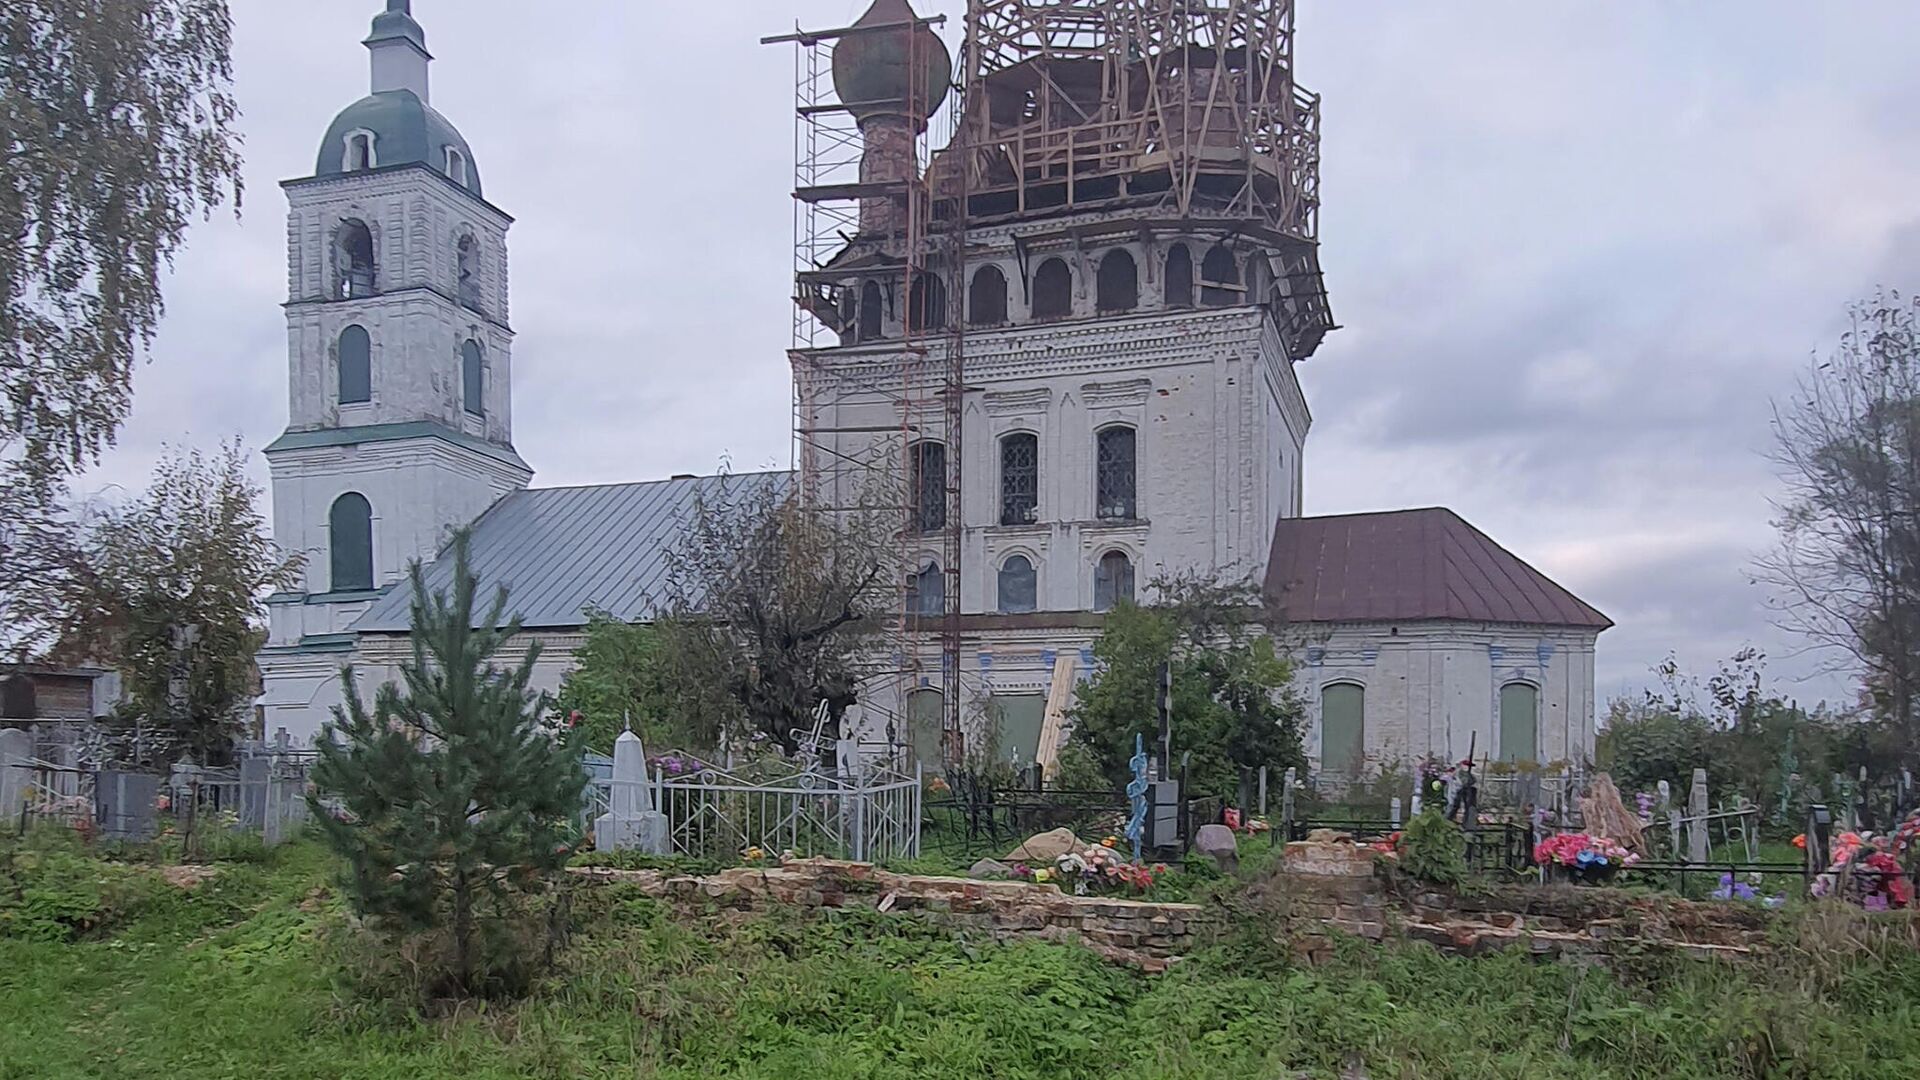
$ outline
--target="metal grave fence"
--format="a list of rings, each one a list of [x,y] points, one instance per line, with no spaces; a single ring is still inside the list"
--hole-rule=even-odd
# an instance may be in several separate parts
[[[647,781],[592,780],[584,810],[590,822],[609,809],[615,787],[628,782],[645,789],[642,804],[653,806],[665,817],[669,854],[694,858],[729,860],[756,848],[770,855],[790,851],[801,857],[821,856],[873,862],[916,857],[920,850],[922,777],[883,763],[857,765],[837,774],[809,768],[755,777],[712,767],[673,777],[658,771]]]
[[[306,789],[313,755],[295,752],[241,753],[229,768],[177,764],[166,772],[57,764],[33,759],[13,767],[27,778],[16,818],[3,826],[19,832],[39,823],[94,830],[105,838],[145,842],[170,833],[187,841],[229,833],[256,834],[269,846],[294,838],[309,818]]]

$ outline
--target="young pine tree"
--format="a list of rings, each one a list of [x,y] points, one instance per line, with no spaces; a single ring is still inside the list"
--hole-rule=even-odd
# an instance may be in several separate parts
[[[336,710],[330,738],[318,739],[314,807],[330,844],[348,862],[347,888],[356,911],[400,942],[423,935],[446,946],[438,982],[460,994],[495,992],[531,968],[523,940],[525,901],[549,895],[572,851],[587,778],[576,746],[541,723],[546,699],[528,688],[537,645],[511,670],[497,669],[492,658],[520,629],[518,618],[502,623],[508,593],[503,587],[477,620],[467,536],[455,537],[453,594],[429,590],[418,562],[411,568],[413,658],[402,666],[403,684],[379,687],[371,714],[361,701],[350,669],[345,673],[346,705]]]

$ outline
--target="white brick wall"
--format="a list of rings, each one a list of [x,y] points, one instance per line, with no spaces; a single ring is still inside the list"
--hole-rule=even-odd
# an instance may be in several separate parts
[[[1271,319],[1261,307],[1167,309],[1160,266],[1167,244],[1126,244],[1142,269],[1140,310],[1099,316],[1090,278],[1107,246],[1079,254],[1038,245],[1028,255],[1029,268],[1065,251],[1076,275],[1074,318],[1032,324],[1010,237],[990,234],[979,242],[990,250],[1004,240],[1004,252],[968,262],[969,278],[989,261],[1008,274],[1011,327],[968,330],[965,346],[962,611],[996,611],[998,568],[1012,553],[1026,554],[1038,565],[1041,611],[1091,610],[1094,564],[1105,551],[1122,550],[1134,561],[1139,585],[1167,571],[1222,572],[1255,579],[1263,570],[1276,519],[1300,511],[1299,470],[1311,417]],[[818,460],[835,504],[849,504],[868,473],[848,461],[901,460],[902,425],[914,427],[913,437],[946,440],[935,392],[946,374],[946,337],[936,333],[922,339],[929,356],[902,382],[903,353],[897,340],[834,348],[796,357],[806,427],[818,432]],[[1114,423],[1137,429],[1138,522],[1113,523],[1096,520],[1095,432]],[[999,437],[1014,431],[1034,432],[1040,444],[1039,523],[999,526]],[[921,545],[920,562],[940,554],[938,535]],[[901,412],[905,397],[923,403],[909,418]],[[901,331],[895,316],[887,333]]]
[[[511,219],[427,167],[300,181],[288,185],[290,432],[331,431],[427,421],[511,450],[511,366],[506,237]],[[284,727],[297,738],[310,738],[340,701],[338,669],[351,653],[290,651],[315,636],[345,633],[369,606],[365,600],[343,603],[330,599],[329,510],[344,492],[358,492],[372,504],[375,581],[381,587],[403,581],[411,560],[435,556],[453,528],[469,523],[504,495],[527,484],[532,474],[515,461],[439,438],[423,437],[279,450],[268,455],[272,480],[274,536],[283,549],[306,556],[302,587],[271,602],[268,649],[261,657],[269,731]],[[334,233],[348,218],[365,221],[373,235],[376,254],[376,294],[336,301]],[[366,328],[371,339],[371,402],[343,406],[338,403],[338,338],[352,323]],[[482,344],[485,417],[470,416],[464,408],[461,346],[469,338]],[[479,310],[458,304],[457,243],[468,234],[478,242]]]
[[[1459,761],[1473,748],[1480,756],[1499,756],[1499,696],[1501,685],[1523,682],[1539,688],[1539,753],[1542,761],[1591,761],[1595,736],[1594,648],[1599,634],[1592,630],[1438,622],[1400,625],[1346,624],[1289,628],[1298,665],[1296,680],[1309,709],[1308,753],[1317,762],[1320,756],[1322,687],[1349,681],[1364,687],[1366,748],[1370,764],[1411,763],[1427,753]]]

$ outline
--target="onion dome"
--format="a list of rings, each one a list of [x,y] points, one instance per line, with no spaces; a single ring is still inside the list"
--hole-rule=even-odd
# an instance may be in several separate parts
[[[953,74],[953,61],[943,42],[930,26],[920,21],[907,0],[876,0],[870,9],[836,45],[833,57],[833,82],[838,97],[857,118],[918,113],[910,118],[920,123],[933,116],[948,94]],[[870,30],[864,28],[894,26],[898,29]]]

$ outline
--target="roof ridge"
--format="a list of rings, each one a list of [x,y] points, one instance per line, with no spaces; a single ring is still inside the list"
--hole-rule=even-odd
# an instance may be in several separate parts
[[[745,472],[715,473],[692,475],[677,475],[660,479],[646,480],[547,485],[526,488],[521,490],[537,492],[581,491],[599,489],[639,487],[691,482],[705,480],[792,475],[793,469],[768,469]]]
[[[1281,517],[1277,523],[1283,525],[1292,522],[1310,522],[1365,518],[1374,518],[1431,513],[1444,513],[1458,517],[1457,513],[1444,506],[1421,506],[1378,511],[1356,511],[1332,514],[1304,515],[1296,517]]]

